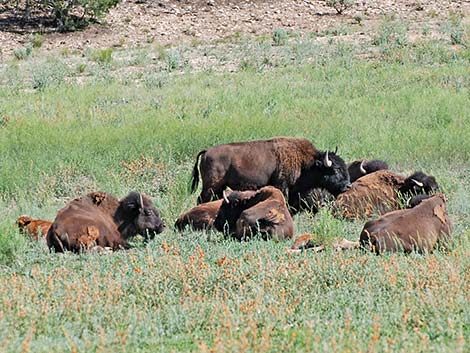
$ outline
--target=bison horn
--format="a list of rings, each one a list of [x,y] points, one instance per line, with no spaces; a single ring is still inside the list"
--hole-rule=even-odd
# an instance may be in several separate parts
[[[425,185],[423,183],[416,180],[415,179],[411,179],[417,186],[422,187]]]
[[[360,170],[362,174],[367,174],[367,172],[364,167],[364,165],[363,167],[365,161],[363,159],[360,164]]]
[[[143,194],[139,193],[140,201],[140,210],[142,211],[144,208],[143,200],[142,195]]]
[[[229,201],[225,191],[224,189],[223,194],[223,198],[226,203],[229,204]]]
[[[338,146],[335,146],[335,150],[334,153],[337,154],[338,150]]]
[[[329,168],[333,165],[332,164],[331,160],[329,160],[328,156],[328,152],[327,150],[324,161],[324,165]]]

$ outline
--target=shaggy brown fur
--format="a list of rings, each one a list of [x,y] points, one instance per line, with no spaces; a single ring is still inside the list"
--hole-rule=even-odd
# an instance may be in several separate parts
[[[39,236],[44,240],[48,231],[52,224],[52,222],[45,220],[37,219],[33,219],[28,216],[21,216],[17,219],[16,223],[22,233],[26,234],[30,236],[35,240],[39,240]]]
[[[429,198],[421,201],[418,205],[411,209],[407,209],[390,212],[377,219],[366,223],[360,235],[360,240],[361,246],[378,254],[385,252],[392,252],[403,251],[407,253],[414,251],[425,253],[431,252],[438,244],[445,244],[450,238],[452,226],[446,210],[446,200],[443,194],[437,194]]]
[[[110,248],[113,250],[126,249],[130,247],[126,241],[129,237],[139,234],[147,237],[147,233],[155,234],[161,232],[164,226],[157,211],[148,197],[139,193],[133,192],[120,201],[113,196],[103,192],[93,192],[85,196],[74,199],[59,212],[47,235],[48,247],[60,253],[66,250],[78,252],[95,248]]]
[[[398,189],[403,183],[406,178],[387,170],[381,170],[362,177],[352,184],[349,190],[339,195],[333,207],[335,213],[349,219],[356,218],[366,218],[376,214],[382,214],[399,208],[398,195]]]
[[[294,230],[293,221],[288,209],[282,192],[276,188],[271,186],[266,186],[257,191],[247,191],[243,192],[235,191],[230,192],[222,204],[214,224],[216,229],[232,235],[239,240],[247,239],[258,233],[265,239],[276,239],[276,240],[293,238]]]
[[[199,180],[198,162],[200,157],[200,170],[202,182],[202,190],[197,203],[208,202],[213,198],[221,199],[223,190],[227,187],[237,190],[257,190],[266,185],[270,185],[278,188],[286,195],[290,193],[297,195],[316,187],[323,187],[328,189],[336,195],[345,190],[349,183],[349,178],[344,161],[333,152],[329,152],[329,160],[331,164],[326,167],[326,152],[318,151],[308,140],[299,138],[278,137],[266,140],[243,142],[220,145],[200,152],[197,157],[193,170],[192,191],[196,190]]]
[[[223,200],[218,200],[210,202],[204,203],[199,205],[192,208],[180,216],[177,220],[175,224],[175,228],[181,231],[188,227],[188,226],[195,230],[207,230],[212,228],[216,217],[220,208],[222,204]]]

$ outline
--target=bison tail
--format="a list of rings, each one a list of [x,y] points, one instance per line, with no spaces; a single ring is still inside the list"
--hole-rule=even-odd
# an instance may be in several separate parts
[[[194,193],[198,186],[199,180],[199,172],[198,168],[199,160],[200,156],[205,154],[206,152],[206,150],[202,150],[197,155],[195,164],[193,168],[191,186],[191,193]]]

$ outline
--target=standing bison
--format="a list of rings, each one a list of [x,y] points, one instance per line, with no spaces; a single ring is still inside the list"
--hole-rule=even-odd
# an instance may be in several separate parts
[[[214,198],[221,199],[224,188],[229,187],[235,190],[256,190],[268,185],[274,186],[282,191],[288,198],[289,203],[299,203],[299,199],[307,192],[316,187],[325,188],[335,196],[345,191],[350,184],[348,172],[344,161],[334,152],[317,150],[308,140],[299,138],[277,137],[267,140],[233,143],[216,146],[200,152],[197,156],[193,171],[191,191],[194,192],[197,188],[199,181],[198,161],[201,160],[199,166],[202,182],[202,190],[197,203],[207,202]]]
[[[379,170],[379,171],[363,176],[353,183],[347,191],[339,195],[333,205],[334,213],[348,219],[359,218],[367,218],[375,214],[383,214],[400,208],[400,197],[410,197],[416,194],[428,194],[438,190],[439,186],[433,176],[429,176],[421,172],[417,172],[408,177],[403,176],[387,170]]]
[[[365,224],[360,236],[360,242],[362,247],[374,251],[377,255],[386,252],[392,252],[403,251],[407,253],[414,251],[422,253],[431,252],[438,244],[445,243],[449,240],[452,227],[446,211],[446,200],[443,194],[437,194],[426,199],[420,198],[420,202],[414,207],[410,209],[399,210],[388,213],[376,220],[370,221]]]
[[[223,201],[215,220],[214,225],[217,230],[233,236],[239,240],[243,240],[248,239],[256,234],[260,234],[263,239],[274,239],[279,240],[292,238],[294,233],[293,221],[286,204],[285,199],[281,191],[271,186],[267,186],[255,191],[231,191],[223,193]]]
[[[138,234],[142,235],[147,239],[150,235],[151,239],[157,234],[163,231],[164,226],[158,212],[149,197],[133,191],[126,197],[120,201],[113,196],[103,192],[95,192],[75,199],[59,211],[47,235],[47,243],[49,248],[57,252],[63,252],[67,250],[77,252],[94,248],[109,248],[116,250],[130,248],[127,239]]]

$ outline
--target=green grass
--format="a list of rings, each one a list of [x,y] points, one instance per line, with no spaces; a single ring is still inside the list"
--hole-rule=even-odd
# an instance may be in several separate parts
[[[427,351],[440,352],[469,351],[470,330],[469,290],[470,246],[470,202],[470,83],[469,54],[464,50],[455,52],[439,43],[408,44],[375,59],[356,59],[355,50],[340,43],[325,46],[321,52],[307,43],[291,43],[277,48],[279,56],[296,48],[298,61],[277,65],[240,67],[234,72],[173,67],[174,74],[154,68],[141,74],[122,74],[121,52],[113,52],[113,60],[106,66],[86,62],[86,79],[74,67],[82,63],[76,58],[17,62],[0,66],[0,111],[4,121],[0,126],[0,319],[0,352],[99,351],[103,352],[208,351],[259,352],[296,351]],[[221,143],[280,135],[307,137],[320,149],[338,149],[347,161],[357,158],[382,158],[395,170],[407,174],[417,169],[435,175],[449,199],[449,211],[455,226],[452,251],[424,256],[399,254],[380,257],[358,252],[291,255],[284,251],[291,243],[254,241],[247,243],[225,241],[218,233],[174,233],[170,228],[179,213],[195,204],[195,196],[188,193],[188,184],[195,155],[201,149]],[[147,247],[137,240],[133,250],[111,254],[50,255],[45,245],[24,239],[14,230],[14,221],[21,213],[51,220],[69,199],[97,188],[123,197],[132,188],[151,194],[169,228]],[[315,231],[320,237],[357,239],[364,221],[349,222],[333,219],[327,210],[314,217],[306,213],[295,217],[296,234]],[[239,60],[257,63],[250,50]],[[44,78],[39,88],[32,87],[36,77]],[[162,57],[161,69],[166,71],[168,64]]]

